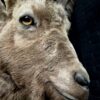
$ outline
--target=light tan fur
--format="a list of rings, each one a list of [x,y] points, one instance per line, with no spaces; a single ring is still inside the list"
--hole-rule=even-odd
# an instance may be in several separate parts
[[[63,7],[60,3],[55,2],[52,0],[5,0],[7,15],[6,24],[2,28],[0,31],[0,81],[3,85],[0,84],[0,100],[86,100],[88,96],[88,89],[79,85],[74,79],[74,73],[78,73],[82,74],[89,82],[89,77],[86,71],[78,59],[78,58],[74,49],[68,37],[68,32],[70,28],[70,23]],[[37,25],[35,26],[30,26],[29,28],[25,28],[19,21],[20,17],[21,17],[26,14],[32,17],[36,21]],[[7,88],[3,87],[4,84]],[[7,77],[9,78],[4,78]]]

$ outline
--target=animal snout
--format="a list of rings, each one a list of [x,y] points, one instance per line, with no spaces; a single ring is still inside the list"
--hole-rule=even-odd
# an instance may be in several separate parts
[[[84,87],[88,89],[89,87],[90,82],[88,78],[83,74],[82,73],[76,72],[74,75],[74,79],[76,83],[80,85],[82,87]]]

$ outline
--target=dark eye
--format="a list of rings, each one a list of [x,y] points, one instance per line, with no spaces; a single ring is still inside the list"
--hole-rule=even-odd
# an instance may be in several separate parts
[[[24,25],[26,26],[35,25],[36,25],[36,24],[33,18],[27,15],[22,17],[21,17],[19,21]]]

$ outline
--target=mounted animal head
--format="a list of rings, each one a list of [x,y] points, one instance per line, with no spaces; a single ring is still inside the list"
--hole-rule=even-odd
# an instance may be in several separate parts
[[[26,96],[31,98],[27,100],[47,100],[45,99],[52,100],[86,100],[88,96],[88,91],[89,77],[86,71],[80,61],[79,61],[75,51],[68,37],[68,32],[70,28],[70,23],[67,15],[62,4],[54,0],[4,0],[4,4],[6,8],[7,14],[7,20],[5,25],[2,29],[0,33],[0,59],[2,60],[2,64],[6,65],[4,69],[10,74],[14,83],[15,85],[16,83],[17,88],[26,89],[27,93],[25,91],[16,89],[16,92],[25,92],[23,96],[28,95]],[[67,4],[68,7],[72,1],[73,0],[69,0],[70,3]],[[11,99],[14,100],[19,100],[17,94],[16,98],[18,99]]]

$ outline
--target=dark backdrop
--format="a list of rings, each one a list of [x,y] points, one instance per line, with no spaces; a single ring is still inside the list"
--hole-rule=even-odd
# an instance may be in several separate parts
[[[89,100],[100,100],[100,0],[76,0],[76,2],[73,15],[72,16],[72,27],[69,35],[70,39],[72,42],[76,50],[80,60],[83,64],[87,70],[90,75],[91,80],[90,91],[90,96]]]

